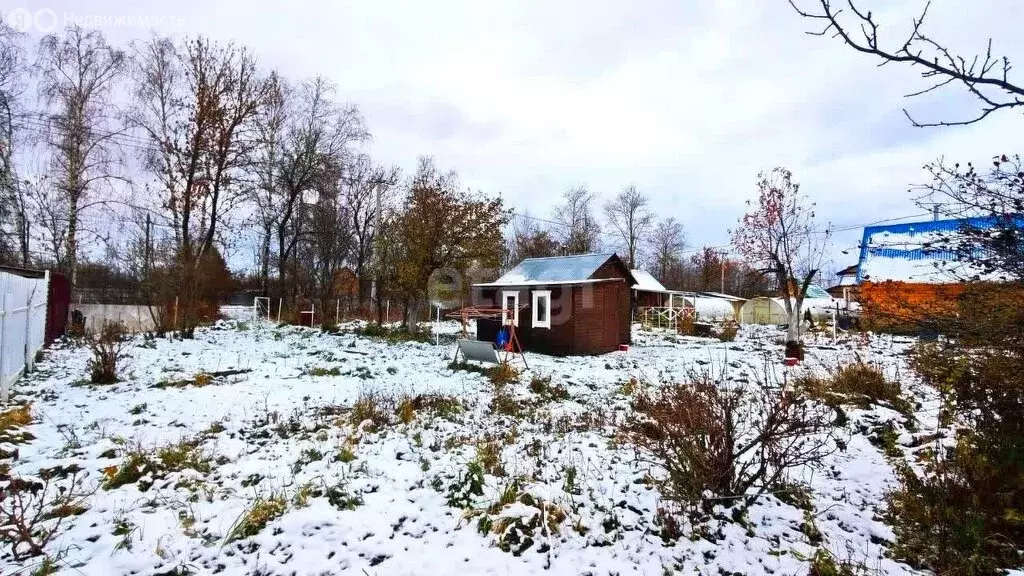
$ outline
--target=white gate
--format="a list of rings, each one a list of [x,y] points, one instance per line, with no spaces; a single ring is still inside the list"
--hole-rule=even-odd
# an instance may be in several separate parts
[[[42,348],[44,344],[47,315],[47,305],[49,272],[41,279],[24,277],[0,271],[0,403],[7,402],[11,384],[24,372],[32,368],[36,352]]]

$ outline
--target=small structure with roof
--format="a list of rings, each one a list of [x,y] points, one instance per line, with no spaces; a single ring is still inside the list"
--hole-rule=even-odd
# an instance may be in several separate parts
[[[742,304],[739,312],[738,319],[741,324],[783,325],[788,323],[788,317],[785,307],[785,300],[781,297],[755,297]],[[801,316],[809,313],[814,321],[827,321],[837,312],[842,305],[841,301],[834,298],[826,291],[818,285],[810,284],[802,301]]]
[[[526,259],[494,282],[472,285],[472,301],[474,306],[499,307],[503,310],[512,310],[511,320],[515,325],[519,342],[523,350],[555,355],[586,355],[616,351],[621,345],[630,343],[630,289],[638,283],[629,269],[616,254],[584,254],[586,255]],[[477,320],[477,339],[498,342],[503,321],[488,319]]]
[[[841,270],[836,274],[839,280],[837,284],[827,289],[827,291],[832,297],[842,299],[849,302],[856,298],[857,277],[859,265],[855,264]]]

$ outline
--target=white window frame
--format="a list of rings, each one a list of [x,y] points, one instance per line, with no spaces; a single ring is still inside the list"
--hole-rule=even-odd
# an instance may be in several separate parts
[[[531,308],[532,312],[532,328],[551,328],[551,290],[538,290],[532,292],[532,304]],[[543,322],[537,317],[538,307],[538,301],[540,297],[546,298],[546,304],[545,308],[547,313],[547,319]]]
[[[508,316],[507,313],[507,307],[508,299],[511,295],[515,300],[515,308],[513,318],[513,325],[517,327],[519,326],[519,290],[513,291],[502,291],[502,325],[504,325]]]

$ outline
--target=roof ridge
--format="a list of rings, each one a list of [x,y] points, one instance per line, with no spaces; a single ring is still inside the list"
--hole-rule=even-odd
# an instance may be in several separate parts
[[[611,258],[610,257],[616,254],[614,253],[608,253],[596,252],[598,253],[577,254],[573,255],[557,256],[538,257],[534,257],[524,258],[521,262],[529,260],[560,259],[575,258],[585,257],[604,256]]]

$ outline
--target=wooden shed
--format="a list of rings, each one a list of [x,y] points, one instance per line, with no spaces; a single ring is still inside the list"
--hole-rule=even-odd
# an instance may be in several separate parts
[[[526,259],[494,282],[474,285],[472,289],[473,305],[500,307],[504,310],[515,310],[516,336],[524,350],[556,355],[588,355],[616,351],[620,344],[631,343],[630,290],[636,282],[629,269],[616,254],[588,254],[575,256]],[[496,342],[502,322],[497,320],[477,320],[477,336],[479,340]]]

